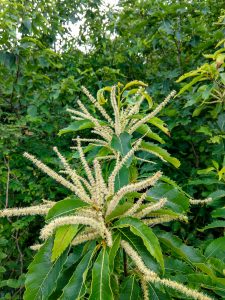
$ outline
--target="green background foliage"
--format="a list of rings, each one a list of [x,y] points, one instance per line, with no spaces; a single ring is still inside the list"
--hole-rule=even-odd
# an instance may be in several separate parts
[[[213,197],[213,202],[206,207],[199,206],[191,209],[188,224],[175,222],[168,226],[158,226],[160,241],[168,252],[189,261],[195,260],[195,268],[204,272],[201,276],[190,271],[188,263],[175,261],[167,257],[164,268],[170,269],[171,276],[184,282],[186,275],[193,287],[200,281],[205,287],[212,286],[217,298],[222,299],[224,295],[224,280],[225,258],[220,249],[224,249],[225,149],[224,145],[225,131],[225,104],[224,41],[215,48],[219,41],[223,40],[225,33],[224,0],[184,1],[150,1],[120,0],[116,8],[103,10],[100,0],[90,1],[75,1],[63,0],[41,1],[3,0],[0,4],[0,127],[0,193],[1,208],[37,204],[43,199],[60,200],[69,196],[67,191],[29,165],[22,156],[23,151],[27,151],[38,156],[56,170],[60,166],[52,154],[52,146],[56,145],[73,164],[73,154],[69,150],[75,129],[59,137],[59,130],[72,125],[66,107],[75,107],[78,98],[85,103],[87,98],[81,93],[80,86],[85,84],[94,96],[98,89],[120,82],[125,83],[135,79],[142,80],[148,84],[148,91],[154,102],[159,103],[172,89],[181,90],[180,94],[164,109],[160,116],[168,126],[164,135],[160,135],[168,152],[182,162],[178,170],[170,164],[165,164],[157,160],[154,168],[162,169],[165,175],[176,181],[185,192],[195,198]],[[21,299],[24,291],[24,275],[34,254],[28,247],[36,242],[43,218],[39,216],[0,220],[0,299]],[[171,186],[165,181],[160,188],[164,195],[169,195],[175,201],[184,201],[175,186],[171,192]],[[122,295],[128,295],[130,285],[137,285],[136,278],[131,276],[122,283]],[[82,20],[78,36],[74,37],[67,25],[76,24]],[[143,177],[152,172],[152,166],[144,163],[141,169]],[[189,247],[194,246],[201,251],[197,253],[191,248],[179,249],[180,239]],[[190,79],[190,72],[179,82],[178,77],[193,70],[197,70]],[[94,249],[90,249],[85,258],[87,262]],[[207,258],[208,269],[204,265],[203,253]],[[215,246],[218,251],[211,257],[211,250]],[[153,295],[155,291],[160,297],[160,291],[150,287]],[[207,64],[208,69],[196,69]],[[169,233],[159,233],[162,228]],[[102,259],[103,253],[98,255],[98,260]],[[98,272],[96,264],[92,272]],[[133,296],[136,300],[139,290],[135,289],[137,295]],[[206,76],[204,82],[200,76]],[[180,238],[175,239],[173,233]],[[154,132],[160,133],[160,128]],[[75,167],[80,167],[76,161]]]

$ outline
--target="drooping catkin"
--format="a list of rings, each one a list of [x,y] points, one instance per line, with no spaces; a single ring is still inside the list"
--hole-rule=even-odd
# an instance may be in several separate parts
[[[139,218],[143,218],[144,217],[148,214],[153,211],[159,210],[161,208],[166,204],[167,200],[166,198],[161,198],[163,199],[160,199],[157,203],[151,204],[146,207],[139,212],[135,214],[135,217]]]
[[[118,204],[122,197],[131,192],[140,191],[150,186],[153,186],[159,179],[162,175],[162,172],[158,171],[153,176],[139,182],[132,184],[127,185],[121,188],[113,197],[109,202],[107,210],[106,215],[109,215],[115,208]]]
[[[89,217],[79,216],[67,216],[63,217],[60,217],[53,220],[48,224],[44,226],[44,227],[41,231],[40,237],[42,240],[46,240],[48,237],[52,236],[55,230],[59,227],[60,227],[64,225],[72,225],[79,224],[86,225],[92,227],[98,231],[101,232],[101,224],[94,219]]]

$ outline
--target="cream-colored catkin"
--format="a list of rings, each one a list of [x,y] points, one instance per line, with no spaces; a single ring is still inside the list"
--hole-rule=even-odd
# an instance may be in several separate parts
[[[89,120],[97,127],[101,127],[101,126],[99,122],[99,120],[92,116],[85,106],[85,105],[82,104],[80,100],[78,100],[77,103],[82,111],[83,111],[83,113],[87,115]]]
[[[167,216],[158,217],[158,218],[145,219],[141,220],[147,225],[153,225],[160,224],[176,220],[187,222],[188,222],[188,220],[187,216],[182,215],[172,216],[167,215]]]
[[[91,132],[100,136],[108,142],[111,142],[112,136],[105,131],[103,127],[101,128],[96,128],[95,126],[95,129],[91,131]]]
[[[67,162],[63,155],[59,152],[57,147],[53,147],[53,149],[56,153],[62,163],[64,167],[74,184],[77,188],[77,194],[81,199],[85,199],[86,202],[91,203],[91,200],[80,181],[79,177],[75,170],[72,170],[70,166]]]
[[[84,93],[94,105],[99,111],[102,115],[109,123],[113,128],[114,124],[111,118],[106,111],[98,102],[90,93],[84,86],[81,86],[82,90]]]
[[[121,240],[121,245],[125,251],[130,257],[136,265],[139,270],[143,275],[144,279],[153,283],[158,283],[174,289],[196,300],[212,300],[212,298],[205,295],[204,294],[197,291],[189,288],[184,285],[174,281],[172,281],[168,279],[163,279],[159,278],[157,274],[155,272],[151,271],[146,267],[141,258],[136,251],[132,248],[128,242]]]
[[[154,283],[158,283],[173,289],[195,300],[212,300],[214,299],[196,290],[189,288],[182,284],[168,279],[162,279],[158,277],[157,278],[153,278],[148,276],[144,277],[149,281]]]
[[[89,182],[90,180],[91,185],[94,185],[95,183],[95,181],[90,168],[86,160],[83,150],[81,146],[81,143],[79,137],[77,139],[77,144],[78,150],[82,164],[87,175]]]
[[[160,199],[157,203],[151,204],[143,209],[139,212],[135,214],[135,217],[139,218],[143,218],[144,217],[148,214],[153,211],[159,210],[160,209],[166,204],[167,200],[166,198],[161,198],[163,199]]]
[[[156,115],[157,115],[159,111],[163,110],[162,109],[170,100],[172,98],[176,95],[176,91],[172,91],[164,100],[164,101],[155,108],[155,110],[148,114],[143,118],[135,123],[128,131],[129,134],[131,134],[135,131],[142,125],[145,124],[145,123]]]
[[[80,111],[68,108],[65,110],[75,115],[77,115],[76,117],[76,119],[78,115],[80,117],[77,118],[81,117],[81,119],[86,119],[90,120],[88,115],[83,113],[84,112],[80,112]]]
[[[118,173],[124,165],[129,159],[138,149],[142,141],[142,139],[139,139],[128,153],[123,157],[121,161],[120,162],[117,158],[116,164],[113,170],[113,171],[110,176],[108,182],[110,196],[114,191],[115,179]]]
[[[114,113],[115,119],[115,131],[116,135],[118,135],[119,136],[121,132],[120,116],[119,109],[116,98],[116,86],[113,86],[111,90],[111,96],[110,98]]]
[[[148,281],[143,278],[141,278],[141,286],[143,294],[143,300],[149,300],[149,296],[148,285]]]
[[[30,245],[30,249],[34,251],[38,251],[44,244],[35,244],[31,246]]]
[[[11,217],[16,216],[35,215],[46,215],[51,207],[55,204],[55,203],[53,204],[48,204],[33,206],[29,207],[17,208],[8,208],[1,210],[0,211],[0,217]]]
[[[63,177],[58,174],[46,165],[37,159],[36,158],[35,156],[29,154],[29,153],[26,152],[22,155],[31,161],[40,169],[45,173],[51,177],[64,186],[72,191],[79,197],[79,196],[77,193],[77,188],[75,185],[68,181]],[[86,202],[85,197],[84,197],[83,201]]]
[[[202,200],[198,199],[191,199],[189,200],[190,204],[195,205],[207,204],[211,202],[212,202],[212,198],[210,197]]]
[[[161,155],[156,152],[149,150],[150,149],[140,147],[139,151],[140,150],[146,152],[147,152],[154,155],[155,156],[156,156],[164,162],[166,162],[166,161]]]
[[[122,198],[124,196],[128,193],[138,191],[140,191],[150,186],[153,186],[159,179],[162,175],[162,172],[158,171],[151,177],[136,183],[127,185],[121,188],[113,197],[109,203],[108,206],[107,210],[106,215],[108,215],[115,209],[119,202]]]
[[[109,145],[104,141],[99,139],[85,138],[80,138],[80,141],[83,142],[94,143],[98,143],[102,145],[104,144],[105,145]],[[74,141],[76,141],[76,139],[71,139]]]
[[[75,246],[88,241],[98,239],[96,238],[100,237],[99,233],[98,233],[91,231],[87,231],[85,232],[86,231],[79,233],[73,240],[71,244],[74,246]]]
[[[122,240],[121,243],[122,248],[124,249],[127,254],[133,261],[139,270],[143,275],[148,276],[154,278],[158,277],[156,276],[158,275],[154,272],[148,269],[143,262],[141,258],[138,254],[132,247],[129,243],[124,240]]]
[[[55,230],[59,227],[60,227],[64,225],[71,225],[80,224],[89,226],[94,228],[98,231],[101,231],[101,224],[98,222],[93,218],[86,217],[82,216],[66,216],[64,217],[60,217],[53,220],[48,224],[41,230],[40,238],[43,240],[45,240],[49,237],[53,235]]]
[[[143,201],[146,199],[147,193],[143,193],[142,195],[134,205],[127,211],[122,215],[124,216],[132,216],[140,207]]]

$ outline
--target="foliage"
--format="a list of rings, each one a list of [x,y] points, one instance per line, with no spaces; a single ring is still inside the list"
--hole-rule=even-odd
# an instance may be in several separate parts
[[[108,92],[105,88],[120,81],[123,85],[138,78],[148,84],[147,91],[156,102],[165,97],[170,90],[182,88],[186,83],[179,84],[174,81],[186,72],[196,69],[205,64],[215,65],[211,58],[206,58],[201,54],[208,54],[217,59],[213,52],[224,49],[222,43],[215,47],[224,37],[224,1],[213,0],[197,1],[119,1],[118,5],[112,9],[103,9],[99,1],[69,1],[65,0],[39,1],[3,1],[0,5],[0,114],[1,118],[0,161],[0,194],[1,207],[21,207],[40,204],[42,198],[57,201],[69,196],[66,189],[56,184],[37,170],[33,170],[22,156],[24,151],[36,154],[53,168],[58,168],[58,164],[51,154],[51,145],[57,145],[77,170],[81,167],[80,162],[72,159],[78,155],[67,150],[73,131],[59,139],[57,132],[68,125],[69,119],[64,107],[77,108],[77,97],[93,112],[94,108],[80,90],[80,85],[87,85],[93,95],[99,92],[97,96],[102,105]],[[222,96],[223,66],[215,70],[219,78],[197,82],[185,92],[170,102],[153,122],[148,124],[158,137],[154,142],[154,149],[167,151],[182,163],[176,171],[170,163],[155,159],[152,155],[145,157],[136,153],[139,158],[154,161],[154,165],[136,160],[130,167],[130,180],[137,180],[136,168],[139,168],[141,178],[147,177],[157,169],[161,169],[167,176],[162,177],[163,182],[159,183],[167,198],[176,190],[176,196],[170,205],[174,209],[173,203],[179,204],[180,190],[189,197],[200,198],[212,197],[213,201],[206,206],[199,205],[191,208],[189,215],[189,223],[173,222],[159,227],[177,236],[188,245],[195,245],[203,254],[210,243],[222,246],[224,233],[223,227],[224,185],[223,177],[224,155],[224,142],[223,109],[220,103],[204,103],[219,100],[209,93],[214,85]],[[32,252],[27,248],[37,240],[43,216],[31,216],[9,221],[2,218],[0,227],[1,243],[0,299],[22,299],[24,285],[24,273],[32,258]],[[194,286],[198,281],[207,288],[211,286],[219,292],[223,287],[216,287],[210,280],[209,270],[202,276],[196,276],[183,264],[171,263],[166,255],[165,262],[172,279],[178,272]],[[209,260],[208,264],[217,276],[223,277],[223,259],[220,255],[215,259]],[[129,286],[138,287],[136,276],[128,276],[122,283],[123,295],[129,295]],[[152,298],[156,293],[159,299],[169,297],[149,284],[149,292]],[[79,36],[74,37],[70,27],[71,23],[80,25]],[[87,159],[93,159],[95,147],[88,147]],[[68,261],[64,269],[66,278],[73,268]],[[70,257],[77,264],[80,249]],[[214,221],[219,222],[218,227],[203,229]],[[135,297],[141,296],[139,288],[134,288]],[[82,133],[87,138],[92,138],[85,129]],[[145,99],[145,109],[152,109],[148,103]],[[215,168],[208,172],[200,171]],[[212,242],[219,239],[218,244]],[[108,102],[103,106],[108,108]],[[196,109],[196,116],[192,115]]]

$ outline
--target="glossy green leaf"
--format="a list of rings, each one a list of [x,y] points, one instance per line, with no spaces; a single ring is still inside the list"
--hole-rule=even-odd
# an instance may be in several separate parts
[[[141,294],[141,290],[135,277],[136,276],[129,276],[125,278],[121,285],[121,289],[120,296],[119,300],[125,300],[123,299],[132,300],[137,300],[140,294]]]
[[[115,224],[115,226],[121,228],[125,227],[129,227],[131,231],[132,232],[136,235],[138,235],[142,240],[147,249],[154,258],[158,261],[162,268],[163,270],[164,268],[164,262],[162,253],[160,245],[158,239],[151,229],[141,221],[137,219],[130,217],[125,217],[118,220]]]
[[[64,252],[58,259],[51,263],[51,257],[53,242],[53,238],[48,239],[35,256],[34,259],[28,268],[28,272],[26,277],[25,286],[26,289],[24,295],[24,300],[37,299],[47,299],[56,287],[56,283],[65,262],[67,258],[67,252]]]
[[[60,217],[74,213],[75,210],[82,207],[87,206],[87,204],[75,197],[70,197],[70,198],[59,201],[50,209],[46,217],[46,221],[51,221],[51,219],[58,217]]]
[[[119,135],[120,136],[113,135],[111,142],[111,147],[119,153],[120,153],[123,158],[131,149],[131,135],[130,135],[126,132],[124,132]],[[132,156],[126,164],[126,166],[129,166],[132,160]]]
[[[60,130],[59,133],[60,136],[66,133],[75,132],[81,130],[87,129],[89,128],[93,128],[94,126],[94,125],[91,121],[87,120],[80,120],[76,121],[72,123],[67,127],[63,129]]]
[[[150,153],[155,155],[161,159],[166,161],[170,163],[176,167],[177,169],[180,165],[180,164],[179,160],[173,157],[164,149],[152,143],[146,142],[143,141],[141,144],[141,148],[142,150]]]
[[[165,142],[159,135],[153,132],[147,124],[144,124],[139,127],[138,127],[136,131],[141,134],[146,136],[161,143],[162,144],[166,143]]]
[[[209,224],[201,229],[197,229],[202,232],[209,229],[218,228],[220,227],[225,228],[225,220],[218,220],[214,221]]]
[[[92,273],[92,277],[91,290],[89,298],[91,300],[113,300],[114,298],[112,290],[110,284],[110,277],[109,260],[108,253],[106,248],[102,248],[93,266]]]
[[[181,190],[174,186],[166,183],[160,183],[162,182],[158,183],[147,192],[148,196],[154,199],[157,199],[166,198],[168,202],[166,203],[166,207],[167,207],[178,213],[182,213],[186,212],[189,207],[189,200],[185,193],[181,191]]]
[[[222,259],[223,263],[225,260],[225,255],[224,251],[225,247],[225,237],[221,237],[212,241],[207,247],[204,254],[205,254],[206,258],[208,259],[212,257],[214,257]]]
[[[80,262],[77,266],[68,283],[64,288],[61,297],[59,298],[60,300],[81,299],[84,297],[86,289],[86,285],[85,283],[89,268],[90,268],[92,259],[96,249],[87,252],[83,257]]]
[[[166,248],[171,250],[172,252],[185,260],[190,263],[201,263],[205,261],[205,257],[201,254],[199,250],[193,247],[185,245],[179,238],[175,236],[168,232],[162,231],[157,231],[157,235],[161,243],[163,243]]]
[[[55,235],[54,243],[52,251],[52,255],[51,260],[54,261],[59,257],[70,244],[73,239],[75,236],[78,230],[78,225],[64,225],[57,229]]]

